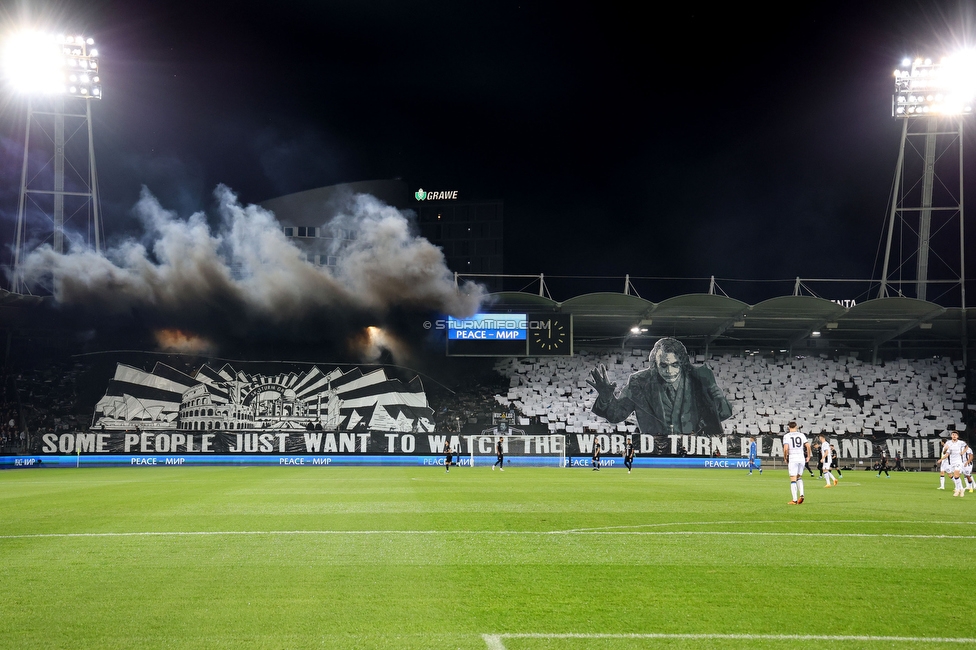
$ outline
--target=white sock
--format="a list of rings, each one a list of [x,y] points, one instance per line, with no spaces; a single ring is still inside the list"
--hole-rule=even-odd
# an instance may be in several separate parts
[[[795,481],[791,482],[791,487],[792,499],[793,501],[797,501],[798,491],[797,484]]]
[[[797,483],[797,487],[799,492],[799,496],[802,497],[804,496],[804,487],[803,480],[798,478]]]
[[[831,485],[832,482],[836,482],[836,479],[834,479],[830,471],[828,471],[824,473],[824,477],[826,480],[827,485]]]
[[[942,475],[940,477],[940,487],[943,488],[945,487],[945,477],[946,476]]]
[[[960,490],[962,490],[962,484],[960,479],[953,477],[953,483],[955,487],[955,489]]]

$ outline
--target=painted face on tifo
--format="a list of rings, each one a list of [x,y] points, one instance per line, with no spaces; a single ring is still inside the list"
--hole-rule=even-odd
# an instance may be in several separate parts
[[[658,357],[657,364],[657,369],[660,375],[665,382],[672,384],[676,383],[680,379],[681,373],[681,367],[679,359],[675,353],[669,352],[665,352]]]

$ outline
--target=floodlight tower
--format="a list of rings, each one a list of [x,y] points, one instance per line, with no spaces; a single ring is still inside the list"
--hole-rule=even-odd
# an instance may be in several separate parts
[[[928,285],[936,283],[959,285],[961,306],[965,311],[965,273],[963,171],[963,123],[976,105],[976,52],[969,51],[947,57],[936,63],[929,59],[903,60],[901,68],[894,70],[895,90],[892,101],[892,116],[902,121],[902,133],[890,210],[885,256],[880,285],[879,297],[889,296],[889,284],[898,284],[897,295],[904,295],[903,285],[915,284],[915,296],[922,300],[928,299]],[[930,280],[930,243],[932,238],[948,228],[956,218],[959,223],[959,254],[958,265],[934,253],[948,275],[946,280]],[[916,258],[914,278],[902,283],[901,279],[913,254]],[[894,269],[890,265],[893,249],[897,245],[896,256],[907,247],[915,250],[900,256]],[[901,242],[894,242],[895,224],[900,226]],[[906,162],[906,148],[914,155]]]
[[[69,204],[69,219],[83,213],[88,215],[88,240],[100,252],[102,238],[90,103],[103,97],[100,65],[93,39],[78,35],[53,35],[23,32],[9,38],[4,49],[5,80],[15,91],[27,96],[27,114],[22,171],[14,245],[12,290],[17,293],[29,291],[24,282],[22,262],[33,247],[49,242],[57,254],[65,251],[65,201]],[[33,131],[36,135],[33,153],[31,138]],[[56,292],[58,279],[54,278]]]

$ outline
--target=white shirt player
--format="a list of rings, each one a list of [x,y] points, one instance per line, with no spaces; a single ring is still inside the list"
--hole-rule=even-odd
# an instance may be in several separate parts
[[[943,449],[951,468],[955,471],[961,470],[963,463],[963,454],[968,445],[965,441],[956,439],[948,441]]]
[[[788,431],[783,437],[783,445],[789,447],[788,461],[791,463],[798,461],[803,465],[806,461],[804,446],[807,444],[808,440],[804,433],[797,431]]]
[[[951,472],[949,460],[946,451],[946,446],[949,441],[947,440],[943,442],[942,451],[940,455],[942,459],[940,464],[939,471],[942,473],[947,473]]]
[[[823,467],[825,470],[829,469],[832,465],[832,455],[830,445],[826,441],[821,444],[821,459],[823,463]]]
[[[806,447],[809,443],[807,437],[801,432],[797,430],[792,430],[783,435],[783,441],[784,449],[788,448],[788,459],[787,457],[788,471],[790,476],[802,476],[806,460]]]

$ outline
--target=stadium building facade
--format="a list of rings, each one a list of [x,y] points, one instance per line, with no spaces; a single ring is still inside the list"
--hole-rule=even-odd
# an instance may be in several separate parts
[[[338,252],[346,241],[356,236],[353,231],[327,227],[329,220],[341,211],[351,197],[357,194],[368,194],[401,211],[412,211],[416,214],[419,234],[443,250],[448,268],[458,273],[499,276],[504,273],[504,203],[500,200],[469,200],[459,190],[410,190],[406,182],[399,180],[373,180],[328,186],[287,195],[262,202],[261,207],[272,211],[282,225],[284,233],[304,251],[308,261],[318,265],[336,266]],[[491,292],[501,289],[501,278],[488,277],[483,282]]]

